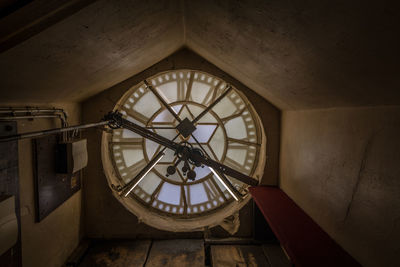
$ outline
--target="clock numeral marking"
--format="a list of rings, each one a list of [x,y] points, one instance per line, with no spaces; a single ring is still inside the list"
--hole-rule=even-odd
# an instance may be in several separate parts
[[[187,208],[188,204],[187,203],[186,194],[185,190],[184,185],[181,185],[181,203],[180,205],[184,204],[183,205],[184,207],[183,214],[185,214],[186,216],[187,212]]]
[[[186,92],[185,101],[189,101],[190,99],[190,97],[192,89],[194,76],[194,72],[192,71],[191,70],[190,75],[189,81],[188,83]]]
[[[219,90],[220,85],[221,87],[222,81],[219,81],[212,91],[213,91],[212,97],[211,98],[209,102],[207,103],[211,103],[215,101],[217,97],[217,94],[220,89]]]
[[[216,199],[219,194],[217,190],[213,184],[208,178],[207,180],[203,182],[203,185],[209,201],[213,201],[211,200]]]
[[[149,203],[151,205],[158,197],[162,187],[164,183],[164,181],[161,181],[159,185],[157,187],[153,192],[151,195],[150,199],[151,199]]]
[[[222,198],[225,200],[223,201],[227,201],[227,199],[225,195],[222,191],[217,182],[215,179],[217,179],[213,176],[215,175],[211,176],[211,178],[209,178],[210,180],[211,181],[218,192],[219,195],[223,197]]]
[[[137,147],[141,148],[143,144],[143,138],[120,138],[119,141],[112,141],[111,144],[114,145],[124,145]]]

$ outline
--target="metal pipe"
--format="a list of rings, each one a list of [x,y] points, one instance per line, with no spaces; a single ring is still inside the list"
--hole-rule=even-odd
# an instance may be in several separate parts
[[[23,113],[42,112],[49,112],[62,113],[65,118],[67,118],[67,114],[66,113],[63,109],[57,108],[47,108],[29,107],[24,108],[16,107],[17,108],[9,107],[0,107],[0,113]]]
[[[0,114],[9,114],[9,116],[8,117],[2,117],[0,116],[4,121],[5,119],[3,118],[6,118],[10,120],[20,119],[43,118],[51,118],[49,117],[39,117],[42,116],[53,115],[57,115],[60,120],[61,120],[62,126],[62,127],[66,127],[68,125],[67,120],[67,116],[66,112],[62,109],[56,108],[49,108],[27,107],[14,107],[16,108],[10,107],[0,107]],[[19,115],[18,114],[20,113],[28,113],[24,115],[23,116]],[[52,113],[50,114],[39,114],[41,113]],[[57,114],[57,113],[61,113],[62,114]],[[31,115],[26,115],[29,114]]]
[[[55,115],[40,115],[22,116],[10,116],[4,117],[0,116],[0,120],[18,120],[25,119],[42,118],[59,118],[63,121],[64,121],[62,117],[61,119],[61,115],[57,114],[53,114]]]
[[[60,128],[53,129],[33,132],[14,135],[8,136],[0,137],[0,142],[4,142],[17,140],[29,138],[33,138],[41,136],[45,136],[53,134],[61,133],[71,131],[82,129],[85,129],[100,126],[105,125],[109,123],[109,121],[100,121],[102,122],[85,124],[75,126]]]

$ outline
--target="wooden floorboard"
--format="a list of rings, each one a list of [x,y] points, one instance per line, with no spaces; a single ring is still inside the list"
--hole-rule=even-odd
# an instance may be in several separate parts
[[[232,266],[237,267],[271,267],[266,258],[264,254],[263,250],[261,246],[247,245],[216,245],[211,247],[211,251],[212,267],[228,267]]]
[[[204,266],[204,241],[196,239],[184,239],[180,240],[167,240],[153,241],[153,243],[147,260],[146,267],[160,267],[158,266],[167,267],[173,267],[177,266],[182,267],[197,267]]]
[[[196,267],[205,266],[205,257],[204,240],[200,239],[181,239],[177,240],[163,240],[153,241],[147,240],[125,241],[94,241],[88,250],[79,267],[99,266],[102,267],[135,267],[139,266],[154,267],[173,267],[177,266],[182,267]],[[214,267],[291,267],[292,265],[279,245],[273,245],[265,244],[261,246],[252,244],[246,245],[210,245],[210,253],[211,260],[206,261]]]
[[[291,263],[282,249],[279,245],[263,245],[262,247],[265,255],[272,267],[291,267],[292,265]]]
[[[82,267],[96,266],[105,267],[134,267],[143,266],[146,260],[148,251],[150,247],[151,241],[147,240],[141,241],[120,241],[116,242],[112,241],[106,241],[96,242],[88,251],[86,255],[83,260],[79,266]]]

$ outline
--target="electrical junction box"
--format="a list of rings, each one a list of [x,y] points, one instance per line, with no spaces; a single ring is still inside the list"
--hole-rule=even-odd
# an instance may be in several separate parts
[[[56,151],[56,172],[64,174],[73,174],[87,166],[88,159],[87,150],[87,139],[82,139],[78,140],[69,141],[57,144]]]

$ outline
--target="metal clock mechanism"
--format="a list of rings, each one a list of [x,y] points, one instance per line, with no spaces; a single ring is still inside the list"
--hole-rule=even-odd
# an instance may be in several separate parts
[[[176,173],[179,162],[184,164],[181,170],[183,175],[193,182],[196,178],[196,168],[202,168],[207,165],[213,173],[226,188],[236,201],[240,201],[244,195],[237,190],[226,177],[226,175],[236,179],[246,184],[254,186],[258,184],[257,180],[210,158],[206,151],[200,147],[195,147],[187,141],[190,137],[194,137],[192,133],[196,130],[196,123],[216,105],[221,99],[227,95],[232,88],[228,85],[224,93],[221,95],[192,121],[187,118],[182,120],[161,97],[157,97],[171,114],[176,118],[179,123],[176,127],[177,135],[171,140],[135,123],[124,118],[122,114],[117,111],[107,113],[101,122],[93,123],[61,128],[2,137],[0,137],[0,142],[11,141],[26,138],[33,138],[48,135],[101,126],[107,126],[112,129],[116,129],[123,128],[131,131],[145,138],[161,145],[163,149],[151,159],[148,163],[130,182],[123,186],[113,186],[113,189],[117,191],[119,195],[128,196],[129,194],[152,169],[164,155],[165,149],[172,149],[177,159],[175,163],[167,168],[167,177]],[[158,96],[154,88],[145,81],[146,86]],[[179,136],[183,137],[181,142],[174,142]],[[195,141],[199,144],[195,137]]]

